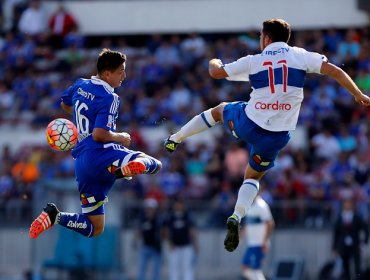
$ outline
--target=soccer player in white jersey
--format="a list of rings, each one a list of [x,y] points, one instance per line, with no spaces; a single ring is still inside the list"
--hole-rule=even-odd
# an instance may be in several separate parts
[[[224,243],[225,249],[231,252],[237,248],[239,241],[239,235],[240,221],[246,214],[259,189],[259,181],[268,169],[272,168],[279,151],[285,147],[290,138],[290,131],[295,129],[303,96],[304,79],[307,72],[327,75],[333,78],[350,93],[359,104],[366,106],[370,106],[370,98],[362,93],[351,78],[340,68],[330,63],[324,55],[307,51],[301,48],[289,46],[287,43],[290,37],[291,31],[290,25],[282,19],[270,19],[263,22],[263,26],[260,34],[260,46],[262,53],[255,55],[248,55],[228,64],[224,65],[220,59],[212,59],[209,63],[209,73],[212,78],[217,79],[225,78],[231,81],[249,81],[253,89],[249,102],[240,102],[222,103],[215,107],[205,111],[193,118],[176,133],[165,139],[164,148],[171,153],[176,149],[177,145],[189,137],[205,130],[220,122],[237,138],[241,139],[250,144],[250,159],[245,171],[244,180],[240,188],[233,215],[227,219],[227,233]]]
[[[265,278],[262,271],[262,262],[269,247],[270,239],[272,233],[275,225],[269,206],[258,194],[245,217],[245,224],[242,229],[241,235],[247,237],[245,238],[247,246],[242,262],[242,274],[246,279],[253,280],[264,280]]]

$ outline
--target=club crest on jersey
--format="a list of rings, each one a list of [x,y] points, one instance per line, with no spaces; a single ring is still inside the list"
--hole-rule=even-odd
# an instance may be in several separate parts
[[[254,154],[252,158],[253,158],[254,162],[258,164],[259,165],[263,166],[267,166],[272,162],[268,161],[263,161],[260,155]]]
[[[93,203],[97,202],[96,201],[95,197],[91,195],[86,194],[82,194],[81,193],[80,198],[82,205],[87,205]]]
[[[118,169],[119,165],[119,160],[115,160],[117,161],[114,161],[111,165],[107,167],[108,172],[112,173],[110,174],[115,174],[115,171]]]

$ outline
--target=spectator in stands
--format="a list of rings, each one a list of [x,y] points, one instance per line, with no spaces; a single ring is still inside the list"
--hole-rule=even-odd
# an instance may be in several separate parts
[[[325,46],[329,52],[330,51],[333,55],[334,54],[337,52],[338,46],[342,40],[342,37],[338,30],[331,28],[324,34],[324,38]]]
[[[187,191],[189,197],[196,199],[200,199],[206,197],[209,190],[209,180],[207,176],[206,177],[206,172],[207,160],[201,157],[201,153],[202,149],[201,146],[197,146],[195,151],[193,151],[187,160],[185,164],[185,173],[189,179],[189,185]]]
[[[162,241],[164,233],[164,220],[159,211],[158,203],[154,198],[149,198],[144,201],[144,211],[141,215],[136,235],[134,235],[135,243],[139,241],[141,242],[139,256],[138,276],[137,279],[140,280],[150,279],[155,280],[161,280],[162,254]],[[146,278],[146,275],[149,270],[150,261],[152,265],[151,272],[152,270],[152,277]]]
[[[192,102],[192,94],[190,90],[186,87],[183,81],[180,80],[175,83],[174,89],[171,92],[169,97],[170,99],[171,109],[175,111],[183,110],[190,107],[190,105]]]
[[[210,224],[219,227],[224,225],[229,215],[230,211],[232,211],[236,200],[236,195],[232,188],[231,184],[228,180],[224,180],[221,184],[220,191],[218,191],[214,197],[212,202],[214,210],[211,216]]]
[[[177,280],[181,279],[188,280],[195,280],[194,271],[194,261],[198,248],[198,243],[195,223],[191,217],[190,213],[185,209],[185,205],[183,199],[176,199],[173,203],[173,207],[170,211],[165,226],[165,236],[169,243],[169,253],[168,257],[169,275],[169,280]]]
[[[156,49],[155,56],[159,64],[164,66],[165,67],[170,71],[177,67],[181,65],[181,59],[179,50],[176,47],[172,42],[168,40],[164,40],[160,46]]]
[[[64,36],[63,41],[63,47],[67,48],[71,46],[75,46],[78,49],[80,49],[84,47],[85,45],[85,37],[78,31],[78,27],[77,26],[73,26],[71,29],[71,31]]]
[[[38,160],[39,156],[35,153],[35,154],[26,155],[22,158],[13,166],[12,170],[12,174],[14,178],[15,178],[17,182],[26,186],[30,184],[34,183],[39,179]]]
[[[354,179],[356,183],[362,186],[367,182],[370,177],[370,162],[366,154],[362,153],[363,152],[358,152],[352,161],[351,165],[352,169],[354,172]]]
[[[47,28],[47,20],[46,16],[42,7],[42,2],[39,0],[31,0],[27,9],[21,15],[18,27],[20,32],[24,34],[28,34],[32,36],[38,36],[45,32]]]
[[[358,83],[359,87],[365,92],[370,92],[370,73],[364,69],[360,69],[358,75],[357,80],[356,78],[356,83]],[[370,47],[369,45],[368,47]]]
[[[186,63],[188,67],[193,67],[195,63],[200,61],[199,60],[205,55],[206,49],[206,43],[204,39],[195,32],[192,32],[181,42],[180,47],[182,52],[184,56],[185,62]]]
[[[14,190],[14,181],[12,176],[11,175],[10,168],[8,168],[4,167],[0,172],[0,204],[4,206],[11,197]]]
[[[356,278],[361,273],[361,247],[369,241],[369,230],[368,226],[360,215],[356,211],[354,207],[354,201],[351,199],[345,199],[342,204],[342,209],[338,218],[335,224],[333,235],[333,249],[334,255],[338,255],[342,258],[343,264],[343,280]],[[351,263],[354,262],[354,271],[351,270]],[[364,234],[364,239],[360,238],[362,234]]]
[[[243,148],[241,144],[236,142],[232,142],[229,149],[225,153],[224,164],[224,168],[226,171],[226,175],[233,185],[232,184],[232,188],[235,189],[239,187],[240,180],[242,180],[244,175],[244,169],[249,159],[248,153],[245,148]]]
[[[345,40],[340,42],[338,48],[338,53],[340,58],[342,62],[347,62],[356,58],[360,55],[360,50],[361,50],[359,42],[360,38],[359,39],[359,35],[356,30],[351,29],[346,32],[345,36]]]
[[[323,128],[323,130],[319,132],[315,135],[313,136],[311,144],[313,146],[314,150],[314,155],[317,160],[333,160],[336,158],[340,151],[340,147],[338,141],[333,134],[332,129],[330,128]]]
[[[353,134],[352,136],[349,130],[349,127],[345,125],[340,125],[339,130],[339,135],[337,136],[338,140],[338,143],[340,147],[341,152],[351,153],[355,151],[357,147],[357,143],[356,139]]]
[[[186,177],[184,176],[183,165],[180,161],[175,161],[177,162],[171,162],[171,164],[166,168],[168,169],[161,172],[163,173],[159,175],[160,179],[160,185],[167,197],[172,198],[173,198],[179,195],[184,191],[186,184]]]
[[[0,81],[0,119],[10,117],[11,111],[14,105],[15,100],[15,96],[13,92],[12,92],[4,82]]]
[[[17,24],[21,12],[28,1],[26,0],[4,0],[1,5],[3,14],[2,26],[2,30],[6,31],[15,31],[16,29]]]
[[[63,41],[65,36],[76,29],[78,25],[73,15],[67,11],[63,3],[59,3],[57,10],[53,13],[49,19],[48,25],[51,32],[51,42],[56,50],[63,46]]]

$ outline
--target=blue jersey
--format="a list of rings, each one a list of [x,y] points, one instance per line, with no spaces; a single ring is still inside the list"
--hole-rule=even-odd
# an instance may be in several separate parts
[[[118,115],[120,100],[119,96],[115,93],[113,88],[109,84],[92,75],[91,79],[79,79],[63,93],[62,98],[63,103],[73,107],[73,119],[78,131],[78,142],[72,151],[72,155],[75,159],[82,151],[103,148],[106,143],[97,142],[93,140],[92,135],[94,128],[101,128],[115,132],[116,130],[116,120]]]

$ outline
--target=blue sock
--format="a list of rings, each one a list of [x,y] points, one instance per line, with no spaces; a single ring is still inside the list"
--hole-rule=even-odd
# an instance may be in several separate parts
[[[158,160],[154,158],[149,156],[144,156],[146,157],[139,157],[135,159],[135,161],[139,161],[143,163],[146,167],[146,172],[144,173],[154,174],[158,172],[161,168],[162,167],[162,163]]]
[[[57,223],[64,227],[79,233],[87,237],[92,237],[94,233],[94,230],[93,225],[87,217],[87,216],[83,214],[73,213],[60,212],[57,217]]]

